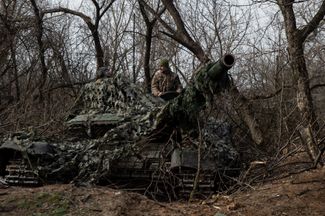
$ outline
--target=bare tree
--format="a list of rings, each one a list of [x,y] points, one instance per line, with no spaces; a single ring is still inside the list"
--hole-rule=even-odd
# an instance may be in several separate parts
[[[297,28],[297,22],[295,13],[293,7],[295,1],[291,0],[276,0],[281,10],[283,16],[288,45],[288,51],[290,58],[290,64],[295,78],[296,76],[297,94],[297,104],[302,117],[302,133],[305,138],[307,147],[312,159],[315,160],[319,151],[315,141],[314,135],[318,130],[319,128],[315,112],[311,93],[309,76],[306,64],[304,50],[304,43],[309,35],[318,28],[320,22],[324,19],[325,13],[325,1],[322,2],[318,10],[309,22],[301,28]]]
[[[136,63],[133,58],[137,57],[132,55],[132,63],[132,67],[130,67],[131,64],[127,64],[129,54],[133,53],[133,49],[135,51],[137,45],[135,43],[136,38],[133,38],[134,34],[129,34],[128,28],[130,27],[134,13],[131,12],[134,11],[136,3],[130,2],[126,0],[120,0],[112,7],[111,13],[107,13],[104,20],[102,22],[103,24],[101,29],[102,31],[103,44],[105,45],[105,63],[111,67],[112,71],[116,72],[119,71],[123,71],[124,74],[128,74],[135,66],[136,68]],[[133,77],[133,82],[137,78],[135,73]]]
[[[157,20],[157,17],[155,17],[151,20],[150,21],[149,15],[145,9],[144,1],[142,0],[138,0],[139,3],[141,14],[145,22],[146,26],[145,41],[146,45],[145,49],[144,62],[143,64],[144,68],[145,80],[146,90],[147,92],[151,92],[151,81],[150,66],[151,47],[152,41],[153,29]],[[163,8],[159,11],[157,11],[159,8],[159,4],[158,6],[156,12],[158,16],[162,16],[161,15],[166,9],[165,7]]]
[[[15,41],[18,29],[13,18],[16,13],[17,1],[8,1],[2,0],[0,4],[0,24],[1,28],[0,35],[0,64],[2,65],[2,69],[0,71],[0,78],[8,74],[9,85],[8,90],[8,95],[5,95],[11,97],[11,85],[12,79],[15,84],[15,93],[16,93],[15,97],[18,102],[20,98],[20,83],[19,83],[17,66],[16,57],[16,46]],[[0,103],[1,105],[1,98]]]
[[[199,59],[202,64],[206,63],[210,60],[208,56],[205,52],[201,45],[192,38],[186,29],[185,24],[179,12],[175,6],[173,0],[161,0],[167,9],[173,20],[176,27],[176,30],[170,25],[162,19],[158,17],[158,16],[155,12],[150,6],[146,5],[146,7],[151,13],[155,14],[158,19],[168,32],[162,32],[167,35],[187,48]],[[264,139],[258,123],[255,118],[251,109],[250,103],[249,103],[248,99],[243,96],[234,84],[231,89],[231,93],[237,100],[239,112],[242,116],[245,122],[249,128],[251,133],[252,137],[256,144],[260,144],[264,142]]]
[[[36,33],[37,41],[39,49],[39,57],[41,65],[41,74],[42,74],[41,78],[39,82],[39,98],[42,103],[43,100],[43,93],[44,89],[43,89],[47,79],[48,70],[45,62],[45,46],[43,42],[43,36],[44,32],[43,27],[43,15],[42,15],[38,6],[35,0],[30,0],[31,3],[34,11],[35,19]]]
[[[81,18],[86,24],[90,31],[92,35],[95,46],[96,55],[97,67],[101,67],[104,66],[104,53],[100,38],[99,29],[99,25],[101,20],[104,15],[113,4],[116,0],[111,0],[110,2],[106,3],[106,1],[102,1],[104,2],[100,4],[99,1],[93,0],[91,0],[91,1],[95,7],[95,14],[96,14],[94,19],[93,21],[90,17],[83,13],[78,11],[73,10],[68,8],[60,7],[42,11],[43,14],[56,13],[60,12],[70,14]]]

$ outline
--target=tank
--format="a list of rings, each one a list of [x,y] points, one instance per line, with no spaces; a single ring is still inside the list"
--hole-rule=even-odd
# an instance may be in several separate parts
[[[14,136],[4,141],[0,149],[0,174],[8,184],[21,185],[38,185],[61,182],[62,183],[73,182],[78,185],[85,185],[89,184],[106,185],[137,191],[156,199],[175,199],[187,197],[194,192],[198,195],[207,195],[223,189],[227,184],[223,178],[236,176],[239,172],[238,154],[232,144],[231,126],[225,121],[211,117],[207,119],[202,119],[201,114],[209,101],[213,100],[213,95],[225,89],[229,84],[229,78],[227,72],[234,64],[234,57],[229,54],[222,57],[219,61],[205,65],[195,73],[191,82],[177,97],[167,101],[142,92],[142,88],[129,82],[127,78],[119,75],[103,78],[85,85],[67,119],[65,136],[52,139],[36,139],[27,135],[23,136]]]

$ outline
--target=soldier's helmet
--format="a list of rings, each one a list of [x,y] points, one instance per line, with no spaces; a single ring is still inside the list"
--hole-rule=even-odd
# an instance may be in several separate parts
[[[159,65],[160,69],[166,72],[170,71],[169,63],[168,59],[161,59],[159,63]]]
[[[160,68],[161,67],[164,67],[169,68],[169,63],[168,59],[164,59],[166,58],[162,59],[161,59],[159,63]]]

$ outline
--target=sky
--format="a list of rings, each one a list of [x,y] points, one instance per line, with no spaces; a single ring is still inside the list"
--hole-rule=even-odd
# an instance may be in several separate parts
[[[77,9],[84,0],[71,0],[73,1],[69,0],[53,0],[49,2],[53,5],[57,5],[60,4],[64,6],[66,6],[66,4],[69,8],[73,9]]]
[[[274,5],[270,4],[262,3],[264,4],[256,4],[252,6],[252,0],[223,0],[224,4],[228,3],[235,6],[236,5],[240,7],[253,7],[257,8],[253,11],[255,11],[257,15],[256,20],[259,20],[259,22],[267,17],[266,15],[270,13],[274,13],[275,8]],[[89,0],[51,0],[50,2],[53,6],[57,6],[59,5],[67,7],[73,9],[78,9],[82,3],[86,3],[91,1]]]

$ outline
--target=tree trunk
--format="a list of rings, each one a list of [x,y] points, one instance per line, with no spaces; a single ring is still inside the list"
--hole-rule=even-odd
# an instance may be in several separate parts
[[[100,20],[102,16],[102,14],[96,16],[95,24],[92,23],[92,19],[84,14],[80,12],[72,10],[67,8],[61,7],[58,8],[56,8],[45,10],[41,13],[44,14],[61,12],[71,14],[80,17],[86,24],[90,31],[94,41],[96,56],[97,68],[104,66],[104,53],[100,40],[100,36],[98,30],[98,25]],[[97,15],[99,12],[100,8],[96,7],[96,9]],[[105,8],[103,12],[108,10],[108,8]],[[112,5],[110,3],[109,7]],[[111,3],[114,2],[113,0]],[[33,1],[35,0],[30,0]]]
[[[310,88],[310,84],[308,72],[306,66],[302,44],[303,43],[293,43],[289,45],[289,51],[291,54],[292,59],[291,60],[291,65],[293,72],[297,77],[297,105],[301,114],[303,122],[305,122],[311,126],[314,131],[317,131],[319,128],[317,121],[316,116],[314,109],[313,101]],[[301,44],[297,48],[297,44]]]
[[[98,30],[99,29],[90,29],[94,40],[95,45],[96,57],[97,64],[97,68],[103,67],[104,65],[104,54],[101,44],[99,35]]]
[[[145,42],[146,42],[144,58],[144,68],[145,78],[146,92],[150,93],[151,91],[151,82],[150,65],[151,47],[152,43],[152,39],[153,29],[156,22],[158,18],[159,17],[164,13],[166,9],[165,7],[161,10],[158,13],[157,17],[154,18],[150,21],[146,11],[145,8],[145,3],[143,0],[139,0],[138,2],[140,7],[140,11],[143,18],[146,24],[146,29]]]
[[[146,35],[146,45],[144,59],[144,68],[145,78],[146,92],[149,93],[151,92],[151,82],[150,65],[150,57],[152,40],[153,26],[147,26]]]
[[[319,149],[311,128],[312,127],[301,126],[298,130],[299,135],[301,140],[302,140],[303,144],[305,147],[305,149],[311,160],[311,161],[316,162],[317,158],[318,155],[320,151]]]
[[[260,129],[260,127],[258,123],[256,118],[254,116],[251,105],[248,99],[241,94],[240,93],[236,86],[232,85],[230,92],[235,102],[235,107],[237,111],[237,112],[241,117],[249,129],[253,141],[258,145],[262,144],[264,141],[263,135]]]
[[[14,77],[15,83],[15,87],[16,95],[15,100],[18,101],[20,100],[20,86],[19,82],[18,71],[16,59],[16,50],[14,46],[14,43],[12,43],[11,46],[11,56],[13,67]]]
[[[36,33],[37,41],[39,49],[39,55],[41,66],[41,78],[39,82],[39,101],[42,102],[43,102],[44,98],[43,97],[44,86],[46,82],[47,78],[47,69],[45,61],[45,47],[42,39],[43,37],[43,18],[37,5],[35,0],[30,0],[33,7],[36,23]]]
[[[296,82],[297,88],[297,105],[300,112],[301,118],[302,129],[301,129],[303,136],[302,136],[302,141],[306,147],[308,153],[313,161],[315,160],[319,152],[319,150],[316,142],[314,142],[314,133],[315,135],[319,128],[317,121],[312,98],[308,73],[306,66],[302,44],[299,38],[293,38],[288,47],[289,53],[291,57],[291,66],[294,74],[297,78]]]
[[[300,30],[297,27],[295,14],[293,8],[294,1],[290,0],[278,0],[278,4],[281,10],[284,20],[286,34],[288,45],[288,50],[290,59],[290,63],[297,88],[297,104],[301,117],[301,127],[300,132],[302,139],[302,141],[306,147],[308,153],[313,161],[320,152],[314,137],[319,128],[315,112],[311,93],[309,77],[305,60],[303,43],[309,34],[315,29],[316,29],[320,22],[325,17],[325,0],[322,4],[318,11],[307,25]]]
[[[177,30],[173,32],[172,31],[173,35],[168,35],[178,42],[187,48],[192,52],[199,58],[202,63],[207,63],[209,60],[209,58],[204,51],[201,45],[196,41],[194,41],[188,32],[185,27],[185,25],[180,15],[173,2],[173,0],[162,0],[163,3],[172,17],[177,27]],[[173,28],[169,28],[170,30]]]

